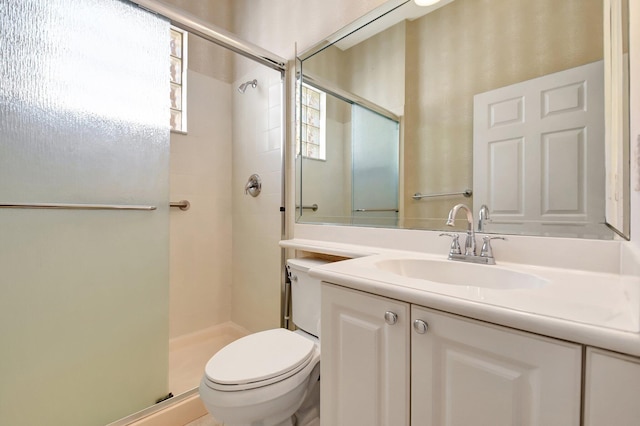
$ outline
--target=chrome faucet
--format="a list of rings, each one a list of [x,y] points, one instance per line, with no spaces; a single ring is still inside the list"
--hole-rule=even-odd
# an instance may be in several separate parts
[[[454,226],[457,213],[461,209],[465,210],[468,223],[464,254],[462,254],[458,240],[458,234],[440,234],[440,236],[449,236],[453,238],[448,257],[449,260],[452,260],[492,265],[496,264],[490,242],[493,239],[498,239],[507,240],[503,237],[491,237],[487,236],[483,237],[483,245],[480,255],[476,255],[476,243],[475,236],[473,215],[469,207],[464,204],[456,204],[450,211],[446,223],[449,226]],[[488,219],[488,208],[484,204],[480,210],[479,232],[483,229],[484,220]]]
[[[462,209],[466,211],[466,216],[468,224],[467,229],[467,234],[465,242],[465,256],[476,256],[476,246],[473,215],[469,207],[461,203],[456,205],[450,210],[446,224],[448,226],[454,226],[455,222],[455,218],[459,210]]]
[[[484,229],[486,221],[490,219],[490,214],[487,205],[483,204],[479,209],[478,232],[484,232]]]

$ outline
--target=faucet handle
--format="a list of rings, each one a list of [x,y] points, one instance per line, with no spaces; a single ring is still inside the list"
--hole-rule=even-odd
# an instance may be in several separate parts
[[[452,238],[449,255],[450,254],[461,254],[461,250],[459,240],[459,234],[442,233],[438,236],[448,236]]]
[[[485,257],[492,258],[493,256],[492,248],[490,242],[491,240],[498,239],[507,241],[507,238],[503,237],[496,237],[484,236],[483,239],[483,244],[481,250],[480,256]]]

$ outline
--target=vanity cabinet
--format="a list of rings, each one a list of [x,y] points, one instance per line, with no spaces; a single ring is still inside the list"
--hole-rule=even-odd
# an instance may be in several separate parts
[[[480,425],[493,426],[530,425],[561,426],[580,425],[581,366],[582,352],[580,345],[560,341],[456,316],[413,305],[411,309],[412,323],[418,321],[418,327],[412,327],[411,342],[411,416],[413,425],[433,426],[448,425]],[[424,329],[423,323],[429,325],[425,333],[420,334]]]
[[[409,426],[409,385],[410,363],[409,304],[323,283],[322,288],[321,331],[321,349],[322,353],[321,370],[321,421],[323,426],[378,426]]]
[[[322,310],[321,417],[323,426],[422,426],[515,425],[576,426],[580,425],[581,377],[582,346],[521,332],[330,284],[322,283]]]
[[[640,393],[640,359],[595,348],[588,348],[586,354],[585,385],[585,409],[584,426],[612,425],[621,426],[637,426],[640,422],[640,404],[638,400]]]

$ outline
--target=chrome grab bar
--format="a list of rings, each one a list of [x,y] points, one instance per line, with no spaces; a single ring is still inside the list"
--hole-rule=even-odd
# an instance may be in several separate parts
[[[308,209],[314,211],[314,212],[318,210],[318,204],[313,203],[315,204],[307,206],[303,205],[302,208],[303,209]],[[296,206],[297,209],[300,209],[300,205]]]
[[[178,202],[170,202],[170,207],[176,207],[183,211],[189,210],[190,206],[190,202],[187,200],[181,200]]]
[[[380,209],[367,209],[361,208],[363,209],[355,209],[352,211],[357,212],[398,212],[400,211],[396,208]]]
[[[145,205],[122,205],[100,204],[80,204],[58,203],[0,203],[0,208],[25,209],[60,209],[83,210],[142,210],[149,211],[156,210],[157,206]]]
[[[434,194],[427,194],[427,195],[419,193],[416,193],[411,197],[415,200],[419,200],[424,198],[441,197],[447,196],[462,195],[465,197],[471,197],[472,193],[473,193],[471,189],[467,189],[461,192],[442,193]]]

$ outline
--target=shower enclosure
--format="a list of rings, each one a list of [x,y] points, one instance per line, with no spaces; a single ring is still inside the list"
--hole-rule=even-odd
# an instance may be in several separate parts
[[[0,375],[0,425],[104,425],[144,409],[169,394],[193,394],[205,362],[219,346],[245,333],[280,326],[281,252],[276,242],[282,237],[282,157],[283,61],[179,10],[151,0],[135,2],[158,13],[154,14],[130,2],[117,0],[28,0],[19,2],[0,1],[0,78],[0,291]],[[169,24],[191,31],[187,94],[188,132],[169,134]],[[253,172],[262,176],[262,194],[255,198],[244,194],[245,181]],[[168,209],[171,201],[190,200],[190,210]],[[201,355],[180,359],[189,346],[205,348]],[[223,70],[210,64],[227,63]],[[237,87],[249,81],[242,94]],[[202,340],[214,336],[215,343]]]

